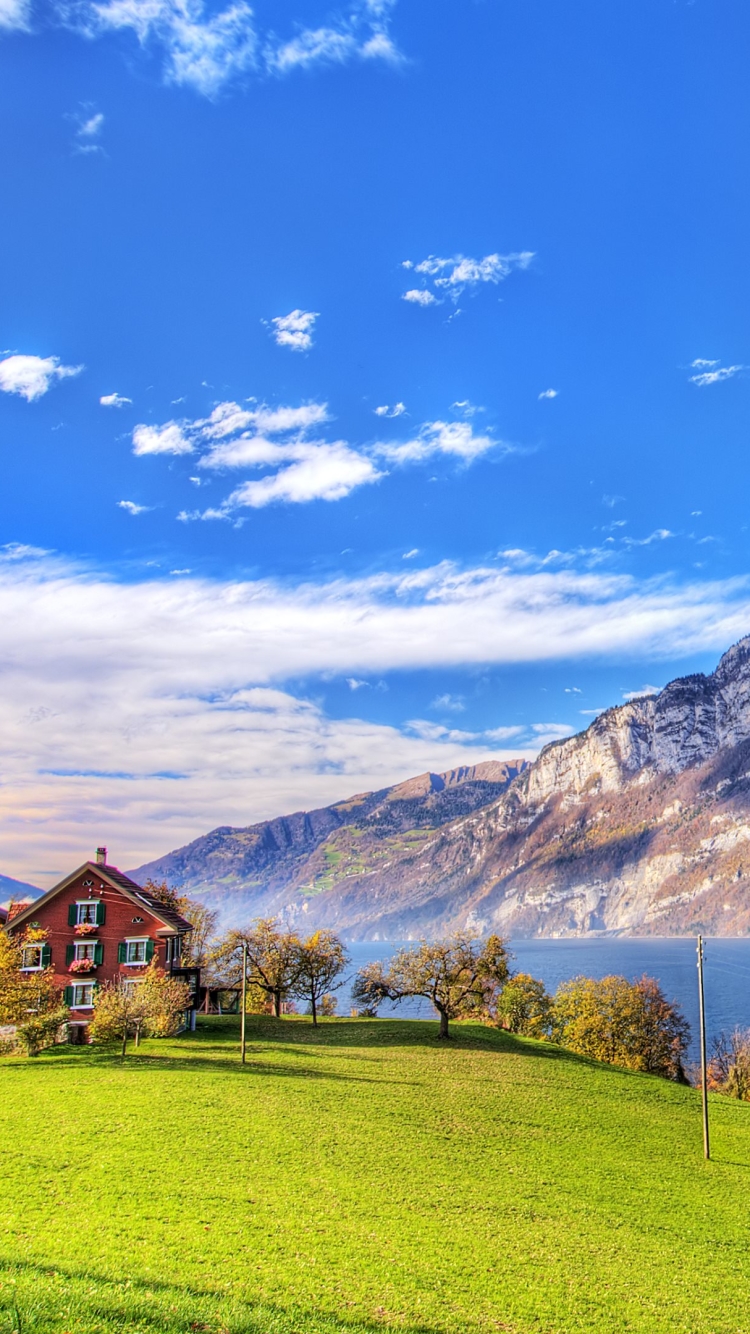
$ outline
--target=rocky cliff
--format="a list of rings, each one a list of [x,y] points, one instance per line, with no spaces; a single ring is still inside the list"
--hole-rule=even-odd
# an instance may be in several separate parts
[[[484,769],[422,778],[327,809],[243,831],[218,831],[145,870],[177,880],[214,901],[233,917],[255,911],[283,911],[289,919],[334,927],[347,937],[401,939],[466,927],[482,934],[494,929],[513,936],[581,934],[600,931],[648,934],[746,934],[750,927],[750,637],[728,650],[711,676],[695,675],[672,682],[659,694],[608,710],[580,735],[545,747],[534,764],[491,776]],[[191,849],[209,848],[217,870],[231,845],[235,850],[226,875],[206,874],[210,857],[197,862]],[[250,855],[244,872],[236,857],[243,840]]]

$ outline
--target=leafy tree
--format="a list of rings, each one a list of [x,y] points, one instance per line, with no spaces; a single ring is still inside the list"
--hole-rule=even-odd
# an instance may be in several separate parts
[[[137,1046],[142,1034],[157,1037],[170,1036],[178,1032],[182,1015],[190,1006],[190,991],[187,985],[166,973],[153,961],[137,983],[124,980],[111,981],[96,989],[93,1015],[89,1030],[92,1042],[121,1042],[121,1057],[125,1057],[128,1038],[134,1038]]]
[[[689,1041],[689,1026],[679,1010],[666,1000],[656,980],[645,976],[633,984],[621,976],[609,976],[600,980],[578,977],[561,985],[555,995],[553,1015],[553,1036],[564,1046],[589,1057],[626,1068],[659,1074],[672,1079],[684,1079],[683,1060]]]
[[[144,888],[166,906],[170,907],[190,922],[192,930],[183,945],[181,964],[186,967],[205,967],[208,960],[210,944],[214,936],[219,913],[208,908],[201,902],[180,894],[165,881],[156,882],[149,878]]]
[[[9,1025],[25,1023],[36,1017],[60,1010],[61,1004],[60,990],[55,983],[54,969],[50,967],[30,972],[21,972],[24,946],[33,945],[45,945],[47,932],[30,926],[19,937],[0,928],[0,1024]]]
[[[750,1101],[750,1029],[743,1030],[736,1028],[728,1040],[724,1032],[714,1042],[713,1053],[707,1069],[708,1087],[713,1090],[743,1101]]]
[[[335,1004],[335,999],[328,993],[339,988],[343,983],[335,981],[349,962],[349,957],[340,939],[331,930],[319,930],[297,947],[295,978],[290,988],[293,995],[308,1001],[313,1026],[317,1026],[318,1013],[326,997]]]
[[[248,983],[265,994],[271,1002],[273,1015],[280,1018],[283,1002],[292,992],[297,978],[301,942],[295,933],[281,929],[275,919],[257,919],[250,928],[230,930],[216,945],[209,956],[211,964],[228,985],[239,985],[242,977],[243,946],[247,945]]]
[[[386,968],[382,963],[373,963],[362,969],[355,980],[351,997],[371,1010],[386,999],[397,1002],[407,997],[420,996],[429,1000],[439,1014],[439,1038],[444,1039],[449,1037],[449,1021],[463,1017],[496,1017],[498,999],[509,975],[508,954],[504,941],[499,936],[492,936],[482,943],[462,933],[434,943],[423,942],[416,948],[406,947],[396,952]]]
[[[504,986],[497,1003],[497,1020],[502,1027],[510,1032],[538,1038],[549,1036],[552,1022],[553,1000],[546,990],[542,982],[525,973],[516,973]]]

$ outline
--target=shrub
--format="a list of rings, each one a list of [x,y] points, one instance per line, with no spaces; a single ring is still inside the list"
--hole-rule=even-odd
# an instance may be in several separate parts
[[[707,1071],[707,1081],[710,1089],[742,1101],[750,1101],[750,1029],[743,1030],[736,1028],[728,1040],[723,1032],[715,1041],[711,1058]]]
[[[673,1079],[684,1080],[683,1060],[688,1046],[690,1029],[680,1011],[666,1000],[656,980],[645,976],[633,984],[621,976],[609,976],[600,980],[578,977],[560,986],[554,1000],[552,1032],[555,1040],[574,1051],[601,1061],[631,1069],[658,1074]]]
[[[552,1024],[553,999],[547,992],[542,982],[525,973],[517,973],[505,984],[497,1003],[497,1021],[505,1029],[513,1033],[539,1038],[548,1037]]]
[[[41,1050],[54,1044],[59,1040],[62,1031],[69,1017],[69,1011],[65,1006],[33,1016],[16,1027],[15,1045],[29,1056],[37,1056]]]

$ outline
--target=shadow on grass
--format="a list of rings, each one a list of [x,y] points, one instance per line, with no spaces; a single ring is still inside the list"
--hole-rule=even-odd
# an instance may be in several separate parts
[[[396,1313],[382,1312],[382,1318],[348,1320],[337,1315],[298,1307],[286,1308],[196,1286],[124,1276],[120,1281],[87,1269],[78,1270],[48,1263],[0,1259],[0,1321],[10,1321],[10,1331],[20,1329],[37,1328],[44,1319],[43,1329],[58,1328],[45,1322],[60,1317],[65,1328],[101,1331],[153,1330],[176,1334],[189,1330],[217,1334],[374,1334],[395,1324],[402,1334],[443,1334],[439,1327],[404,1322]],[[64,1317],[59,1309],[64,1300],[69,1308]],[[60,1281],[73,1289],[61,1293]],[[42,1304],[49,1294],[48,1312]]]

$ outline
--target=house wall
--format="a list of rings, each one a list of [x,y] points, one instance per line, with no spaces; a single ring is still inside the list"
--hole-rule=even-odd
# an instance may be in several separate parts
[[[164,925],[151,915],[145,905],[136,906],[116,889],[107,884],[92,869],[86,869],[66,888],[19,926],[19,931],[30,925],[38,926],[47,932],[47,943],[51,949],[51,965],[54,969],[56,984],[62,988],[78,981],[94,980],[100,984],[121,977],[136,978],[143,975],[145,966],[127,966],[118,963],[118,945],[129,938],[142,937],[154,941],[154,962],[166,969],[166,942],[156,934]],[[90,936],[79,936],[68,922],[69,906],[79,900],[103,900],[105,907],[105,922]],[[88,976],[71,973],[66,962],[66,946],[84,940],[98,940],[103,946],[103,962]],[[72,1009],[73,1022],[87,1022],[92,1015],[89,1009]]]

